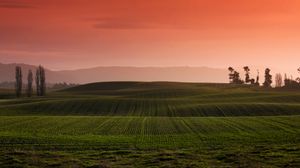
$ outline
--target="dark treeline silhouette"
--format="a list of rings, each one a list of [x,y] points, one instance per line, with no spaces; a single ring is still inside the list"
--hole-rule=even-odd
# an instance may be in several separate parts
[[[245,80],[242,80],[240,77],[239,72],[237,72],[234,68],[230,67],[228,69],[230,73],[229,74],[229,80],[231,84],[247,84],[260,86],[259,79],[259,71],[257,71],[257,73],[256,82],[254,78],[250,78],[250,68],[247,66],[243,67],[243,68],[245,72]],[[285,73],[285,75],[284,82],[283,80],[282,75],[279,73],[278,72],[275,76],[275,87],[278,88],[282,88],[280,87],[287,88],[300,88],[300,77],[299,77],[294,80],[292,76],[289,79]],[[271,88],[272,87],[273,79],[272,81],[271,69],[267,68],[266,67],[264,76],[265,78],[265,82],[264,80],[263,86],[267,88]],[[299,74],[300,72],[300,67],[298,70]]]
[[[59,82],[61,83],[46,83],[46,91],[49,90],[59,90],[68,88],[76,86],[80,85],[79,84],[73,83]],[[15,89],[15,84],[16,84],[15,80],[13,81],[8,81],[0,82],[0,88],[3,89]],[[35,75],[32,70],[33,75],[32,88],[32,95],[36,93],[35,84]],[[27,95],[28,91],[28,87],[29,87],[26,82],[22,82],[24,83],[23,84],[22,88],[26,88],[26,95],[29,96]],[[24,73],[23,75],[23,81],[24,81]],[[28,81],[28,75],[27,77],[27,83]]]
[[[229,79],[231,84],[244,84],[259,85],[259,76],[258,74],[255,82],[255,79],[251,78],[250,77],[250,68],[247,66],[246,66],[243,68],[245,72],[245,81],[240,78],[239,72],[237,72],[234,68],[230,67],[227,69],[231,72],[229,74]]]
[[[46,92],[46,80],[45,69],[41,66],[39,66],[36,70],[36,78],[35,76],[36,84],[36,90],[37,96],[45,96]],[[23,84],[22,79],[22,70],[20,66],[16,66],[15,76],[16,80],[15,83],[15,87],[16,95],[18,98],[21,97]],[[33,94],[33,79],[34,79],[33,75],[32,70],[29,70],[28,72],[26,89],[26,93],[27,97],[31,97]]]
[[[27,84],[27,97],[31,97],[32,96],[33,88],[32,86],[33,82],[33,74],[31,70],[28,71]]]
[[[289,78],[288,79],[287,74],[285,74],[284,84],[285,86],[283,87],[292,89],[295,88],[300,88],[300,79],[299,77],[294,80],[292,76]],[[298,72],[300,73],[300,68],[298,68]]]
[[[238,73],[234,68],[230,67],[227,69],[230,71],[229,76],[230,83],[235,84],[243,84],[244,82],[244,81],[240,79],[239,71]]]
[[[16,96],[19,97],[21,96],[22,90],[22,84],[23,86],[22,82],[23,84],[22,79],[22,70],[20,66],[16,66],[15,75],[16,81],[15,86]]]
[[[46,82],[45,72],[44,68],[41,66],[39,66],[36,71],[36,88],[37,96],[45,96],[46,92],[46,85],[45,80]]]
[[[270,74],[271,70],[268,68],[266,68],[265,73],[265,82],[263,84],[264,87],[271,87],[272,81],[272,75]]]
[[[247,66],[244,67],[245,75],[245,83],[249,83],[253,85],[255,84],[255,79],[251,78],[253,79],[250,79],[250,68]]]

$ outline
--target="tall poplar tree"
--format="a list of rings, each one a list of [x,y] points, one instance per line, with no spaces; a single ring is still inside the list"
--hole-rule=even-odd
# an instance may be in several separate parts
[[[32,95],[33,90],[32,86],[33,82],[33,74],[31,70],[28,71],[27,82],[27,97],[31,97]]]
[[[264,87],[271,87],[272,81],[272,75],[270,74],[271,70],[268,68],[266,68],[265,73],[265,82],[263,83]]]
[[[36,92],[37,96],[41,96],[40,93],[40,76],[39,67],[38,69],[37,67],[35,80],[36,84]]]
[[[19,98],[21,96],[22,92],[22,84],[23,86],[22,79],[22,70],[20,66],[16,66],[15,73],[15,77],[16,81],[15,86],[16,96]]]
[[[37,95],[40,96],[45,96],[46,92],[46,81],[45,70],[41,65],[37,68],[36,73],[36,83]]]

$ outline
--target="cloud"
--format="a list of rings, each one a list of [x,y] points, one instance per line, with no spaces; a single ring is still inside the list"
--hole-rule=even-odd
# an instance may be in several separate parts
[[[6,0],[0,0],[0,8],[17,8],[18,10],[18,8],[22,9],[21,8],[23,9],[26,8],[24,9],[29,8],[34,8],[34,7],[31,3],[22,1]]]
[[[137,29],[185,29],[189,28],[188,26],[183,24],[179,22],[172,22],[172,19],[168,20],[162,19],[162,20],[138,18],[124,17],[109,17],[105,18],[95,18],[85,19],[92,22],[94,28],[99,29],[114,29],[118,30]]]
[[[159,25],[152,23],[150,23],[143,21],[133,19],[121,18],[97,18],[95,19],[91,19],[95,22],[93,25],[94,28],[101,29],[144,29],[153,28],[157,28]]]

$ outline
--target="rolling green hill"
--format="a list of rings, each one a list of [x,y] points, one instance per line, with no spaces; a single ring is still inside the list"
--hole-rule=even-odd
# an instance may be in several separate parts
[[[155,82],[104,82],[102,83],[94,83],[80,86],[57,92],[51,93],[45,98],[37,98],[16,100],[16,99],[0,101],[0,115],[88,115],[111,116],[160,116],[181,117],[204,116],[262,116],[285,115],[300,115],[300,93],[298,92],[271,90],[273,89],[266,90],[259,88],[247,86],[237,86],[225,84],[209,84],[187,83]]]
[[[0,121],[0,160],[1,166],[16,167],[54,167],[68,167],[72,165],[76,167],[169,167],[300,167],[300,116],[260,117],[137,117],[62,116],[1,116]]]
[[[277,89],[266,89],[258,87],[220,84],[179,83],[169,82],[105,82],[87,84],[64,90],[48,93],[46,97],[39,97],[15,99],[11,90],[0,90],[0,167],[248,167],[300,167],[300,92]]]

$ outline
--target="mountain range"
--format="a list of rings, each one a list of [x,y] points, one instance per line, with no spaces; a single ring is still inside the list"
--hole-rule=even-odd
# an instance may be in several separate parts
[[[57,83],[62,82],[83,84],[84,83],[107,81],[167,81],[190,82],[200,82],[219,83],[223,83],[228,81],[228,71],[225,69],[221,69],[205,67],[130,67],[113,66],[109,67],[97,67],[84,69],[70,70],[63,70],[57,71],[51,70],[46,68],[46,75],[48,83]],[[0,63],[0,82],[14,81],[15,75],[14,75],[16,65],[21,66],[23,73],[23,78],[25,81],[27,74],[28,70],[33,70],[34,72],[37,66],[25,64],[6,64]]]

